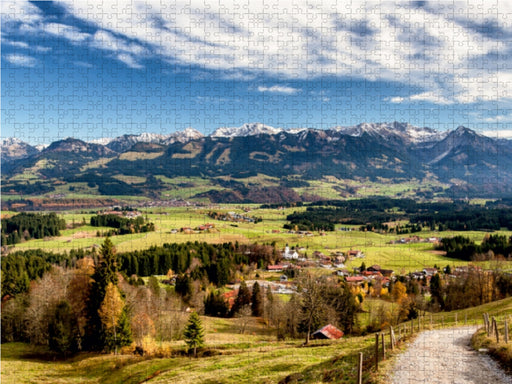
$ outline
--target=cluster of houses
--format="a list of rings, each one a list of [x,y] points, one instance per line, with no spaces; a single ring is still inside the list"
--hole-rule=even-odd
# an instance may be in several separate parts
[[[141,212],[132,210],[124,211],[117,209],[113,209],[115,210],[111,210],[98,212],[98,215],[111,215],[128,218],[131,219],[141,216],[142,214]]]
[[[255,223],[257,220],[256,218],[241,214],[234,212],[232,212],[222,213],[213,212],[209,214],[209,216],[217,220],[235,222]]]
[[[206,232],[216,232],[215,225],[216,224],[209,223],[205,223],[207,224],[200,225],[194,228],[190,227],[183,227],[179,229],[179,231],[176,229],[172,229],[171,232],[173,234],[180,232],[186,234],[194,234]]]
[[[421,237],[414,235],[416,236],[407,237],[403,237],[399,239],[390,241],[390,244],[404,244],[423,243],[429,243],[436,244],[440,243],[442,239],[438,237],[421,238]]]

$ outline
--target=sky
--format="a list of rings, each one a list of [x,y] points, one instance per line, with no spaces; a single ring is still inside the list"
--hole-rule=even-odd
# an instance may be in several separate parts
[[[69,137],[87,140],[146,132],[168,134],[191,127],[206,135],[221,127],[234,127],[253,122],[286,129],[307,127],[323,129],[369,122],[404,122],[446,131],[463,125],[493,137],[512,137],[512,2],[504,0],[431,2],[253,0],[221,1],[126,1],[122,0],[38,2],[2,0],[1,33],[1,137],[16,137],[33,144],[46,144]]]

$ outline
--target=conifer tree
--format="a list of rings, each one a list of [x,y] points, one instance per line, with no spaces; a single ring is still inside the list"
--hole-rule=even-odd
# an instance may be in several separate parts
[[[258,282],[255,282],[253,286],[252,293],[252,302],[251,307],[252,311],[252,315],[258,317],[263,315],[263,293]]]
[[[232,315],[234,315],[241,309],[245,306],[249,306],[251,303],[251,293],[245,282],[246,281],[242,281],[239,288],[238,294],[233,305],[231,312]]]
[[[66,301],[62,301],[56,306],[54,314],[49,325],[49,345],[50,349],[64,356],[77,352],[78,348],[78,326],[77,321],[72,311],[70,304]]]
[[[106,345],[106,336],[99,311],[104,300],[107,288],[110,283],[117,287],[118,280],[117,273],[117,266],[114,246],[108,236],[101,247],[100,252],[99,259],[92,277],[93,280],[89,297],[88,308],[89,318],[87,330],[87,336],[85,339],[87,342],[86,349],[102,350]]]
[[[197,348],[204,346],[204,332],[199,315],[194,311],[190,316],[187,324],[184,331],[184,335],[185,341],[190,351],[192,348],[195,357],[197,357]]]

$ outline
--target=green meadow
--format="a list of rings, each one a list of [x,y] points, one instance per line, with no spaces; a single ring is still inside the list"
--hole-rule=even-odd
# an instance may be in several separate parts
[[[274,242],[278,248],[284,249],[285,245],[304,248],[303,255],[311,259],[315,250],[328,255],[332,252],[346,252],[350,250],[361,250],[366,257],[353,259],[345,263],[347,268],[359,267],[363,261],[368,266],[375,264],[387,269],[392,269],[398,274],[422,269],[429,266],[464,265],[468,263],[447,258],[440,252],[435,251],[433,243],[392,244],[391,242],[410,235],[383,234],[359,231],[357,226],[342,226],[352,228],[352,231],[341,231],[338,226],[336,231],[322,233],[314,232],[312,237],[289,232],[282,227],[287,223],[286,216],[294,211],[304,210],[304,207],[280,209],[261,209],[254,205],[229,205],[225,204],[211,207],[183,207],[169,208],[158,207],[141,209],[142,214],[155,224],[155,232],[121,235],[112,237],[113,242],[119,252],[144,249],[166,243],[196,241],[214,243],[232,242],[270,244]],[[70,225],[78,225],[85,221],[85,225],[61,231],[60,237],[31,240],[16,245],[12,250],[35,249],[39,248],[58,252],[81,248],[93,247],[103,242],[103,235],[110,229],[106,227],[93,227],[89,225],[90,218],[96,212],[91,210],[83,211],[58,213]],[[208,216],[209,211],[222,212],[235,212],[256,217],[262,217],[263,221],[258,224],[215,220]],[[486,232],[474,231],[457,232],[453,231],[437,232],[423,231],[414,235],[424,238],[464,235],[480,243]],[[209,232],[195,233],[185,233],[178,231],[184,227],[195,228],[206,223],[215,223],[215,229]],[[496,233],[512,236],[512,231],[498,231]],[[491,262],[478,262],[483,267],[489,267]]]

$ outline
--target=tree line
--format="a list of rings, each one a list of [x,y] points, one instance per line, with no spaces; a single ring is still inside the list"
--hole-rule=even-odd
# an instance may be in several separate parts
[[[447,257],[468,261],[474,261],[493,260],[496,258],[508,259],[512,257],[512,237],[508,237],[503,235],[494,235],[486,234],[482,240],[481,244],[477,244],[469,238],[464,236],[456,236],[442,239],[438,248],[439,249],[445,251]]]
[[[79,351],[92,351],[115,352],[127,345],[143,354],[144,339],[149,336],[157,340],[169,340],[185,338],[190,348],[194,350],[202,345],[202,331],[196,315],[190,317],[189,324],[185,325],[187,315],[183,308],[191,306],[199,313],[216,316],[224,315],[234,317],[241,333],[246,332],[248,321],[252,316],[261,317],[276,328],[277,337],[306,337],[306,342],[313,331],[329,322],[338,326],[348,333],[354,326],[359,305],[348,286],[341,284],[336,278],[314,277],[306,273],[298,277],[299,285],[296,293],[287,304],[269,289],[265,290],[256,283],[250,288],[242,281],[232,307],[227,306],[227,302],[220,294],[219,288],[194,277],[193,268],[177,275],[175,288],[162,288],[156,277],[151,276],[146,283],[130,283],[131,279],[119,272],[119,260],[111,241],[107,238],[96,255],[76,254],[71,261],[70,256],[45,253],[32,255],[31,261],[37,257],[48,263],[35,266],[31,262],[24,268],[36,279],[29,284],[25,292],[13,292],[13,296],[4,300],[1,316],[2,324],[2,342],[23,341],[38,345],[46,345],[52,350],[65,357]],[[214,306],[223,306],[224,313]]]
[[[512,208],[508,205],[488,205],[482,206],[474,205],[461,201],[450,203],[431,202],[427,203],[420,203],[410,199],[374,198],[343,201],[327,201],[311,203],[304,212],[295,212],[287,216],[287,220],[291,222],[284,228],[292,228],[297,225],[300,230],[334,230],[334,224],[346,224],[361,225],[360,230],[370,230],[380,232],[409,233],[416,232],[424,228],[441,231],[446,230],[498,230],[502,228],[512,229]],[[399,220],[410,220],[409,226],[401,227],[388,226],[386,223]]]
[[[213,244],[195,241],[195,242],[164,244],[158,247],[153,246],[146,250],[116,253],[116,262],[121,273],[128,277],[134,275],[139,276],[166,275],[170,269],[177,274],[186,274],[194,280],[201,280],[208,284],[223,286],[234,278],[236,271],[252,264],[255,268],[261,268],[279,261],[282,256],[273,245],[254,244],[248,245],[235,243]],[[54,265],[65,267],[75,267],[78,260],[90,256],[95,262],[99,256],[95,248],[87,250],[72,250],[68,253],[61,254],[44,251],[40,249],[14,252],[1,258],[2,296],[9,295],[13,296],[28,290],[30,282],[40,277]]]
[[[139,216],[135,218],[127,218],[113,214],[107,214],[105,215],[96,215],[91,217],[90,222],[91,226],[98,227],[109,227],[117,229],[117,234],[142,233],[153,231],[155,230],[154,223],[145,221],[143,217]]]
[[[40,239],[49,236],[60,236],[60,230],[66,229],[66,223],[64,219],[60,218],[54,213],[45,214],[29,213],[21,213],[8,218],[1,219],[1,245],[10,245],[19,243],[22,241],[33,239]]]

